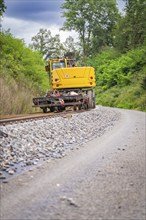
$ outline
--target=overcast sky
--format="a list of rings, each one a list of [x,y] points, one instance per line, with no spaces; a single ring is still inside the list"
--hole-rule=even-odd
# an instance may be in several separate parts
[[[75,37],[73,38],[77,38],[77,34],[74,32],[69,32],[59,31],[59,29],[63,26],[64,18],[61,17],[62,13],[61,9],[60,8],[64,1],[65,0],[5,0],[5,3],[7,7],[6,11],[2,19],[2,27],[5,31],[6,30],[10,28],[10,32],[15,36],[24,40],[27,44],[31,43],[31,38],[36,35],[39,31],[40,28],[45,28],[50,30],[53,36],[56,34],[60,34],[60,39],[64,42],[65,40],[69,35]],[[123,7],[123,0],[118,0],[118,5],[120,9]]]

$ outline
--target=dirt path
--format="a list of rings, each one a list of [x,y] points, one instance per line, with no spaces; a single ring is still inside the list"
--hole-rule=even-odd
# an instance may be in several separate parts
[[[145,135],[146,128],[145,126],[146,114],[141,112],[117,109],[121,114],[121,119],[114,129],[101,137],[89,142],[80,148],[72,152],[67,156],[61,159],[55,160],[31,171],[18,176],[14,178],[6,184],[1,184],[1,196],[0,200],[1,204],[1,220],[15,219],[24,220],[43,220],[70,219],[99,220],[103,219],[110,220],[144,220],[146,216],[145,211],[146,205],[145,201],[146,197],[145,191],[146,185],[146,173],[145,166],[146,162],[145,153],[145,146],[146,142]]]

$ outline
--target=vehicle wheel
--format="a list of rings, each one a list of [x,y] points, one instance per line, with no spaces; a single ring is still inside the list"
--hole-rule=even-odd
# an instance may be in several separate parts
[[[61,112],[63,111],[63,107],[62,106],[58,106],[58,111]]]
[[[61,108],[63,109],[61,110],[65,111],[66,110],[65,106]]]
[[[77,109],[77,107],[75,106],[73,106],[73,110],[76,111]]]
[[[55,108],[54,107],[50,107],[50,112],[54,112]]]
[[[91,108],[95,108],[96,107],[95,100],[95,92],[93,90],[89,90],[88,89],[87,94],[89,98],[89,100],[88,107]]]
[[[82,105],[79,105],[78,108],[80,111],[82,109]]]
[[[86,103],[84,103],[84,110],[87,110],[88,108],[88,104]]]
[[[94,95],[93,100],[93,106],[91,107],[96,108],[96,100]]]
[[[42,108],[44,113],[47,113],[47,107],[43,107],[45,108]]]

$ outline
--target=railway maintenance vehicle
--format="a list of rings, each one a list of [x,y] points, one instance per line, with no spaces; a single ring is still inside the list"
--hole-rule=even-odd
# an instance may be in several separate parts
[[[40,107],[44,113],[50,112],[60,112],[64,110],[68,107],[72,107],[75,111],[76,110],[95,108],[96,103],[95,102],[95,94],[94,87],[96,86],[95,79],[95,75],[94,68],[88,66],[76,67],[76,60],[72,57],[71,52],[67,54],[63,58],[51,59],[48,60],[45,69],[48,72],[50,85],[50,89],[44,97],[33,98],[33,107]]]

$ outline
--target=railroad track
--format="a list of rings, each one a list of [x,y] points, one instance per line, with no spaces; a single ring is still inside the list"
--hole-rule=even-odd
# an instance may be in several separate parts
[[[1,116],[0,123],[0,125],[3,125],[17,123],[21,123],[30,121],[43,119],[46,118],[60,117],[60,116],[64,117],[68,117],[72,115],[72,114],[81,113],[85,111],[86,110],[80,110],[76,111],[70,110],[65,110],[67,111],[52,113],[53,112],[46,113],[42,113],[42,112],[26,114],[18,115],[5,116]]]

